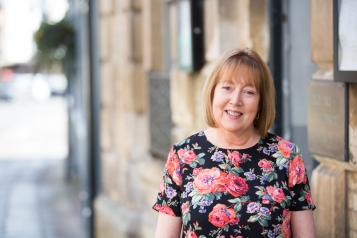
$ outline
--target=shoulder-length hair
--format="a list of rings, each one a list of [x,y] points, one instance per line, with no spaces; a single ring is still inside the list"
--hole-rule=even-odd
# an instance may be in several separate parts
[[[256,52],[250,49],[235,49],[223,55],[218,61],[215,67],[205,83],[203,94],[204,100],[204,117],[209,127],[217,127],[217,123],[216,123],[213,115],[212,106],[215,88],[219,81],[222,80],[231,79],[238,74],[241,66],[246,66],[250,75],[247,82],[256,87],[260,97],[258,110],[256,118],[254,122],[254,126],[258,131],[262,137],[265,137],[274,123],[276,111],[275,104],[275,88],[270,71],[267,65]]]

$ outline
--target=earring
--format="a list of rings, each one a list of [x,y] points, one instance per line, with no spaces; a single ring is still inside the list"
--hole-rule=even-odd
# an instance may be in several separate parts
[[[256,118],[254,119],[258,120],[260,116],[260,113],[257,113]]]

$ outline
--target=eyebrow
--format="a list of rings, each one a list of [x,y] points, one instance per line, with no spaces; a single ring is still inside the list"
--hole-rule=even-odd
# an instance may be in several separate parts
[[[217,82],[217,86],[219,84],[232,84],[234,83],[233,80],[221,80]],[[251,82],[245,82],[243,81],[245,87],[251,87],[258,88]]]

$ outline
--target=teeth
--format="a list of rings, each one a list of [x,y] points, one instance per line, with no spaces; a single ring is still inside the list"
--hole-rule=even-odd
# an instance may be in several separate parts
[[[238,116],[242,115],[242,113],[228,110],[227,109],[227,113],[230,115],[234,116]]]

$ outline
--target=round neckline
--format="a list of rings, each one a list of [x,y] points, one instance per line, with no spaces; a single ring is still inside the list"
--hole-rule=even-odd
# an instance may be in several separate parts
[[[227,150],[234,151],[243,151],[250,150],[255,148],[260,144],[261,144],[263,139],[261,136],[260,138],[255,144],[249,147],[245,148],[226,148],[218,146],[213,143],[209,140],[208,139],[206,134],[204,130],[202,130],[201,133],[202,133],[205,140],[208,144],[217,148],[221,150],[224,150],[229,151]]]

